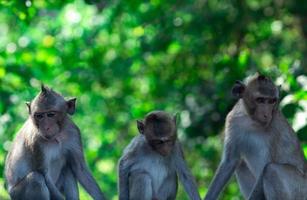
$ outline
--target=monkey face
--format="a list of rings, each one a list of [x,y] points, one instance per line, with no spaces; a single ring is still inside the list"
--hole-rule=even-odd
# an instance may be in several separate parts
[[[35,112],[32,117],[32,119],[34,122],[39,131],[38,131],[40,135],[44,138],[48,140],[54,139],[58,132],[59,133],[61,128],[60,126],[63,119],[63,113],[56,111],[48,111],[44,112]]]
[[[161,111],[153,111],[147,115],[144,121],[143,120],[139,120],[137,121],[137,125],[139,132],[145,136],[146,140],[151,148],[158,153],[163,156],[165,156],[169,155],[172,151],[177,137],[176,128],[176,117],[171,116],[165,112]]]
[[[149,144],[153,149],[154,150],[158,153],[163,156],[167,156],[172,152],[175,142],[176,138],[172,138],[173,137],[169,138],[153,139],[149,139],[147,140]]]
[[[256,121],[265,126],[267,126],[271,122],[277,101],[277,98],[273,97],[259,96],[255,98],[254,97],[255,111],[253,116]]]
[[[272,120],[274,112],[278,104],[279,92],[278,88],[274,84],[270,79],[262,75],[256,74],[248,83],[246,86],[242,82],[238,81],[235,84],[232,90],[232,93],[235,97],[243,99],[244,105],[247,112],[253,120],[257,122],[263,126],[268,126]]]
[[[76,97],[66,101],[61,95],[46,87],[42,85],[41,91],[35,98],[32,102],[28,103],[27,104],[30,115],[34,125],[37,127],[39,133],[43,138],[48,140],[52,139],[61,131],[61,127],[64,122],[67,113],[71,115],[75,113],[75,107]]]

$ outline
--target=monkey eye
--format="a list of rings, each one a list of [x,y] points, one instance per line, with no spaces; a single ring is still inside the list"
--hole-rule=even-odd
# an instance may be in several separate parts
[[[152,140],[149,142],[153,145],[157,146],[158,145],[169,144],[173,144],[173,140],[171,139],[166,140],[162,140],[156,139],[157,140]]]
[[[150,143],[155,146],[163,145],[168,143],[172,140],[166,140],[154,139],[156,140],[151,140]]]
[[[265,102],[265,98],[261,97],[257,97],[259,98],[256,98],[256,102],[260,104],[266,103]]]
[[[47,117],[51,118],[55,116],[56,114],[53,112],[49,112],[51,113],[47,113]]]
[[[36,114],[35,113],[34,118],[39,120],[43,118],[44,117],[43,114]]]
[[[277,100],[276,98],[272,98],[268,100],[268,103],[270,104],[274,104],[278,101]]]
[[[151,140],[150,143],[152,143],[154,145],[160,145],[164,143],[164,141],[162,140],[157,140],[159,139],[155,140]]]

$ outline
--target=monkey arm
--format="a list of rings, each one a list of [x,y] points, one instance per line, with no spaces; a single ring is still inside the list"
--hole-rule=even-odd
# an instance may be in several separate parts
[[[71,167],[73,172],[80,183],[89,194],[96,200],[104,200],[105,198],[99,187],[89,170],[85,163],[84,157],[83,157],[82,153],[75,155],[77,153],[73,154],[72,159]]]
[[[185,190],[189,196],[191,200],[200,200],[200,197],[197,186],[195,182],[194,178],[191,173],[184,158],[183,152],[179,143],[180,142],[177,142],[175,152],[175,161],[176,171],[179,177],[179,178],[183,185]]]
[[[268,165],[269,164],[267,164],[261,173],[261,174],[257,180],[254,186],[250,195],[249,196],[248,200],[261,200],[265,199],[263,187],[263,178],[264,172]]]
[[[231,177],[238,164],[240,160],[239,154],[236,149],[234,144],[230,141],[226,141],[225,144],[223,155],[222,159],[216,172],[212,182],[208,190],[205,200],[213,200],[217,199],[217,197]]]
[[[230,160],[228,161],[222,161],[219,166],[214,177],[213,181],[210,186],[207,194],[205,200],[216,200],[219,194],[226,184],[232,175],[236,167],[237,163],[235,160]]]
[[[81,140],[80,139],[77,143],[75,140],[75,144],[79,144],[78,146],[74,144],[73,148],[70,148],[68,152],[69,163],[74,175],[87,192],[91,195],[93,199],[98,200],[105,200],[104,194],[103,194],[95,180],[86,165],[83,153],[81,142]]]
[[[44,172],[44,174],[45,182],[49,190],[50,194],[52,198],[52,199],[59,200],[64,200],[63,196],[62,195],[51,179],[51,177],[47,174],[49,173]]]
[[[126,161],[125,157],[122,157],[119,162],[118,168],[119,184],[118,182],[119,196],[119,200],[129,200],[129,168],[125,165],[125,161]]]

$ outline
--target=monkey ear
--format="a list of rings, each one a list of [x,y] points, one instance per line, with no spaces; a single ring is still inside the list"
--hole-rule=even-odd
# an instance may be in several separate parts
[[[29,114],[31,114],[31,102],[27,102],[25,103],[28,109]]]
[[[73,115],[75,111],[75,108],[76,98],[71,98],[73,99],[70,99],[66,101],[67,107],[67,113],[71,115]]]
[[[47,89],[43,83],[41,85],[41,91],[42,93],[46,93],[47,91]]]
[[[245,88],[244,82],[243,84],[241,81],[236,81],[232,89],[232,95],[236,98],[242,98]]]
[[[145,126],[143,121],[141,120],[137,120],[137,127],[140,133],[143,134],[144,134],[144,130]]]
[[[259,81],[263,81],[267,80],[267,77],[259,73],[257,73],[257,78]]]
[[[279,98],[282,88],[282,87],[283,86],[279,85],[278,84],[277,89],[278,95],[277,93],[278,98]]]

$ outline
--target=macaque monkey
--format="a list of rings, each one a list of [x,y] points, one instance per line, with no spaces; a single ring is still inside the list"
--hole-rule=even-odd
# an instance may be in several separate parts
[[[234,172],[235,172],[241,191],[245,199],[249,198],[262,199],[281,199],[285,200],[298,199],[306,199],[306,195],[302,196],[303,193],[298,193],[300,198],[293,198],[292,194],[291,184],[295,182],[300,185],[296,188],[304,188],[306,194],[307,187],[306,182],[301,181],[304,171],[305,159],[297,137],[285,118],[278,108],[279,102],[279,90],[269,78],[262,75],[257,74],[248,81],[246,85],[241,82],[237,81],[232,90],[232,94],[239,99],[238,101],[226,118],[225,132],[224,149],[221,161],[206,196],[205,200],[213,200],[217,199],[219,194]],[[275,197],[268,189],[273,187],[281,193],[274,192]],[[291,191],[279,191],[283,188],[289,188]],[[276,187],[284,183],[283,187],[278,188]],[[267,189],[264,192],[264,184]],[[252,192],[256,193],[252,198]],[[286,177],[290,179],[281,180]],[[293,177],[294,173],[297,176]]]
[[[61,95],[43,85],[41,91],[32,102],[27,103],[29,113],[29,117],[17,134],[15,139],[6,159],[5,168],[5,175],[7,183],[7,188],[11,198],[14,200],[34,200],[65,199],[73,200],[79,199],[79,195],[77,181],[79,181],[86,191],[96,200],[105,200],[104,196],[85,163],[79,129],[73,122],[68,115],[73,115],[75,111],[75,98],[66,101]]]
[[[146,115],[145,120],[138,120],[137,125],[140,135],[136,136],[126,148],[122,156],[119,161],[118,169],[119,179],[119,200],[175,200],[177,191],[177,174],[182,183],[186,192],[192,200],[199,200],[200,198],[197,187],[193,178],[184,159],[182,150],[179,142],[177,138],[176,117],[172,117],[168,114],[162,111],[154,111]]]

